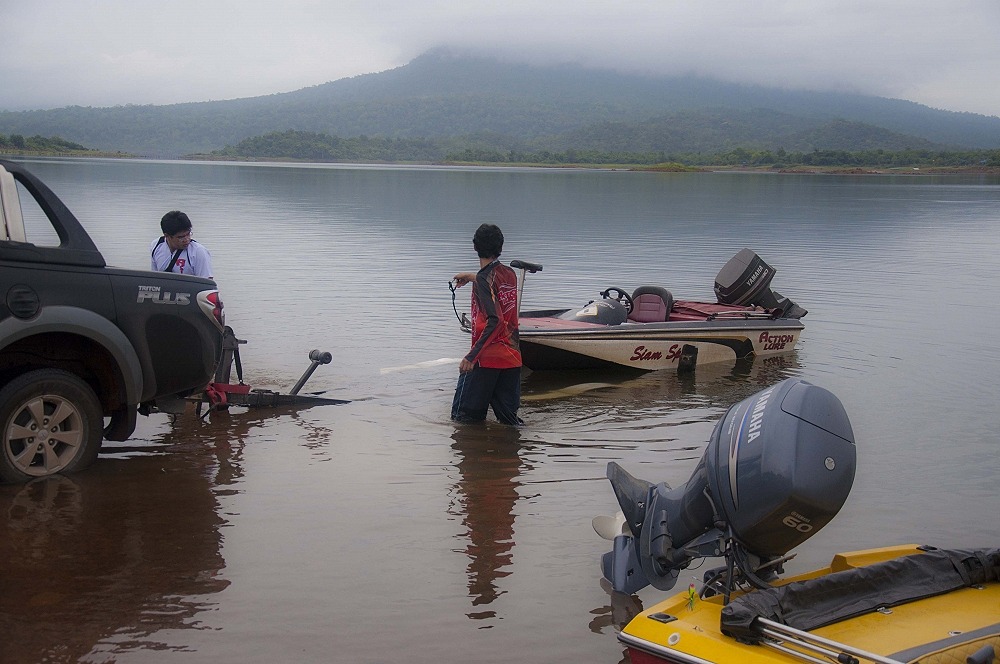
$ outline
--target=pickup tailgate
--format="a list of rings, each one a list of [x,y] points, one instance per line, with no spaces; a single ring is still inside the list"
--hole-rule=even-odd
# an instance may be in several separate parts
[[[218,291],[215,283],[208,279],[170,273],[127,270],[108,267],[106,271],[111,281],[117,324],[134,343],[141,363],[144,382],[143,402],[164,396],[189,393],[201,389],[212,379],[221,355],[222,327],[209,311],[199,304],[199,296]]]

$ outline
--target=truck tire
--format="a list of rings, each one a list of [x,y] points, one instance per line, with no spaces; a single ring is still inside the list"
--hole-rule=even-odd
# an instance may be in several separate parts
[[[0,391],[0,481],[21,482],[38,477],[81,470],[94,462],[101,447],[103,428],[102,408],[96,395],[89,385],[74,374],[58,369],[41,369],[26,373],[12,380]]]

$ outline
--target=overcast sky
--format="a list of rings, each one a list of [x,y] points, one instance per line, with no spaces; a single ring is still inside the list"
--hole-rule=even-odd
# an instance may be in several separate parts
[[[523,0],[169,0],[0,0],[0,109],[15,110],[81,105],[159,104],[226,99],[286,92],[337,79],[399,67],[431,47],[449,46],[538,63],[574,62],[602,68],[665,74],[690,73],[775,86],[841,90],[906,99],[943,109],[1000,115],[1000,0]]]

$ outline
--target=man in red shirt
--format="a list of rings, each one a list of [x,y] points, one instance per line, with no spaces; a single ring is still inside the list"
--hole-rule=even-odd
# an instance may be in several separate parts
[[[499,422],[512,425],[524,424],[517,414],[520,403],[520,368],[522,363],[518,338],[517,276],[513,270],[499,262],[504,240],[501,230],[493,224],[482,224],[474,233],[473,244],[480,261],[480,270],[476,273],[460,273],[455,275],[456,288],[473,281],[471,313],[472,321],[472,346],[470,351],[461,361],[459,369],[460,373],[452,406],[451,419],[458,421],[483,421],[490,406]]]

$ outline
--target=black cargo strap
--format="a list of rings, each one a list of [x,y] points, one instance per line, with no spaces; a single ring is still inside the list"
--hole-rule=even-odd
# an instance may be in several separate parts
[[[178,248],[174,253],[171,260],[165,268],[164,272],[171,272],[183,250]]]
[[[164,272],[171,272],[183,250],[184,249],[177,249],[174,253],[170,261],[164,270]],[[165,237],[161,236],[156,244],[153,249],[154,254],[157,247],[161,244],[165,242]]]
[[[243,385],[243,370],[240,355],[239,348],[238,343],[234,350],[234,358],[237,374],[239,384]]]

